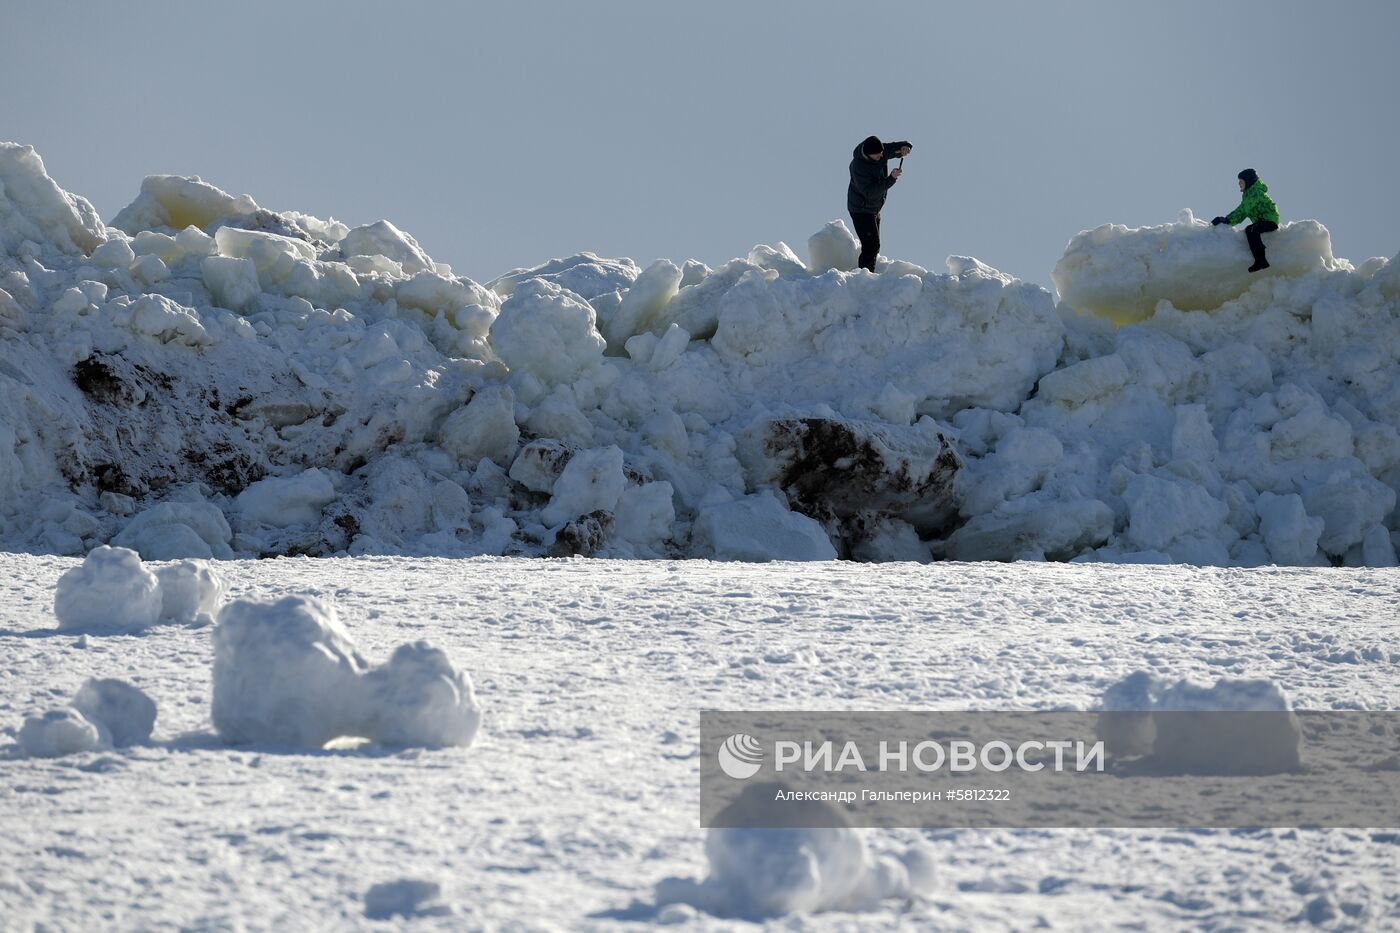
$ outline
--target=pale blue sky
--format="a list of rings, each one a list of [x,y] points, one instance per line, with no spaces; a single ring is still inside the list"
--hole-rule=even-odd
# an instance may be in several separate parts
[[[911,2],[376,2],[2,2],[9,41],[0,62],[0,137],[36,145],[59,183],[89,198],[109,221],[150,173],[194,174],[273,209],[297,209],[358,224],[386,217],[415,235],[435,258],[478,280],[576,251],[715,263],[782,239],[805,257],[807,236],[844,211],[849,151],[869,132],[917,145],[884,213],[885,253],[939,268],[948,253],[968,254],[1043,285],[1070,235],[1099,223],[1159,224],[1188,206],[1207,218],[1236,206],[1236,171],[1254,166],[1271,187],[1285,219],[1318,218],[1332,230],[1336,252],[1354,260],[1400,252],[1392,216],[1400,202],[1397,174],[1400,2],[1372,2]]]

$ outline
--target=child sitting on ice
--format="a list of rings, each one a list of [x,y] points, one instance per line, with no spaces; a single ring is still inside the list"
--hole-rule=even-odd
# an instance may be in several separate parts
[[[1238,173],[1239,186],[1243,194],[1241,204],[1227,216],[1213,218],[1212,225],[1226,224],[1233,226],[1247,217],[1253,222],[1245,228],[1246,235],[1255,263],[1247,270],[1252,273],[1269,268],[1261,235],[1278,230],[1279,213],[1275,204],[1268,194],[1268,186],[1260,180],[1256,171],[1250,167]]]

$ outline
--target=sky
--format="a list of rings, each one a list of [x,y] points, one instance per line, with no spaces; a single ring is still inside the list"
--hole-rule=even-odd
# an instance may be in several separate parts
[[[1269,185],[1285,220],[1315,218],[1331,229],[1336,254],[1354,260],[1400,252],[1400,234],[1389,221],[1400,201],[1397,179],[1400,2],[1005,2],[645,2],[514,0],[510,3],[137,0],[1,2],[10,40],[0,61],[0,138],[36,146],[60,186],[89,198],[109,222],[149,174],[195,175],[273,210],[298,210],[356,225],[386,218],[414,235],[432,256],[477,281],[575,252],[720,263],[762,243],[786,242],[805,258],[807,237],[844,212],[851,150],[869,133],[915,145],[883,214],[883,253],[939,270],[949,255],[968,255],[1041,285],[1075,232],[1109,222],[1138,226],[1172,221],[1184,207],[1208,219],[1238,204],[1237,171],[1254,166]]]

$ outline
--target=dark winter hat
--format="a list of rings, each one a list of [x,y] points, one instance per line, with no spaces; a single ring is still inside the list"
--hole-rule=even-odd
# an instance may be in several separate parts
[[[862,153],[868,156],[872,156],[883,152],[883,144],[877,136],[872,135],[866,138],[862,144]]]
[[[1258,181],[1258,173],[1252,168],[1248,168],[1238,173],[1238,178],[1244,181],[1247,187],[1251,186]]]

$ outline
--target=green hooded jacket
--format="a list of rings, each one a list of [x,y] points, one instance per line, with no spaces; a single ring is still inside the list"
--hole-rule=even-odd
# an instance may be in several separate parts
[[[1268,186],[1261,180],[1257,180],[1244,191],[1241,204],[1226,217],[1226,222],[1232,226],[1238,224],[1247,217],[1253,222],[1268,221],[1278,224],[1280,216],[1276,205],[1268,195]]]

